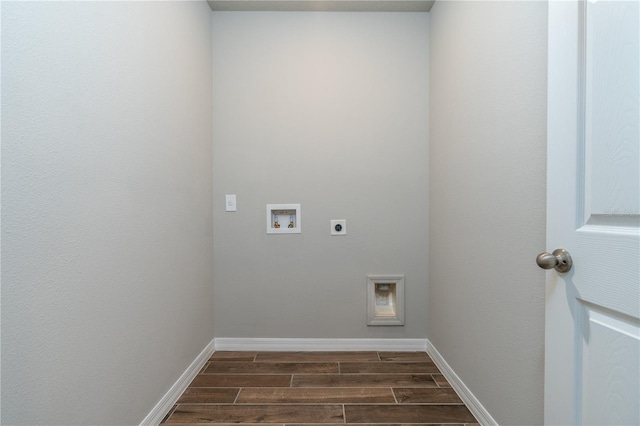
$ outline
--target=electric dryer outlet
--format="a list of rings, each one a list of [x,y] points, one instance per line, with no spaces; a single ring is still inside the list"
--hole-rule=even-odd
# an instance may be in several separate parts
[[[331,235],[346,235],[346,219],[340,219],[338,220],[332,220],[330,221],[331,225]]]

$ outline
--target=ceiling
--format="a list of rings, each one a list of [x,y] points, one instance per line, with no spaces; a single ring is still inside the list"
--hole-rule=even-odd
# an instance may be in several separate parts
[[[209,5],[213,11],[318,11],[363,12],[429,12],[435,0],[208,0]]]

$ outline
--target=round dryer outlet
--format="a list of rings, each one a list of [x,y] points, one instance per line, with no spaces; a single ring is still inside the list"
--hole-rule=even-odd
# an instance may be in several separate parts
[[[338,220],[331,220],[330,223],[331,227],[330,230],[331,235],[346,235],[346,219],[342,219]]]

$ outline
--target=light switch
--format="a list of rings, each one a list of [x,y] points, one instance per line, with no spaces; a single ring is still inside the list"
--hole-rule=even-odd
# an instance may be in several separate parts
[[[237,210],[236,205],[236,195],[234,194],[226,194],[225,197],[225,205],[226,211],[235,211]]]

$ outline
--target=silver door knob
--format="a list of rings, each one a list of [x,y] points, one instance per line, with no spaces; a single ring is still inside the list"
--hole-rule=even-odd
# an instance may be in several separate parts
[[[551,253],[545,252],[538,255],[536,259],[536,262],[539,267],[545,269],[550,269],[554,268],[557,272],[567,272],[571,269],[572,265],[572,260],[570,254],[564,249],[556,249]]]

